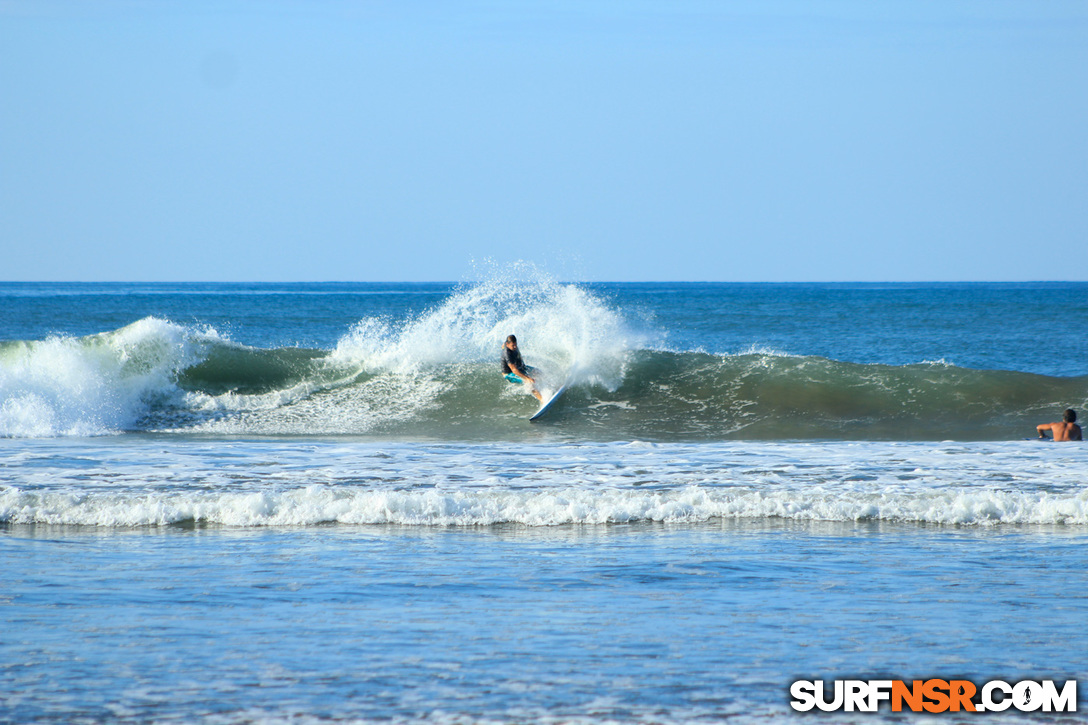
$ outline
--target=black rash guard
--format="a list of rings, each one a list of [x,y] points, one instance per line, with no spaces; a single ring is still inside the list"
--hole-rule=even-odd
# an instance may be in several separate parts
[[[503,373],[506,374],[516,371],[526,374],[526,367],[519,350],[507,348],[504,344],[502,351],[502,357],[501,364]]]

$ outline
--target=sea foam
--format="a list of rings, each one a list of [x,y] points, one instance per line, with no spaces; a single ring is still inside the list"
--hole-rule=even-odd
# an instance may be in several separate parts
[[[7,343],[0,350],[0,437],[35,437],[103,435],[132,428],[154,400],[177,394],[175,378],[178,371],[198,359],[202,341],[219,337],[212,331],[199,333],[160,319],[146,318],[115,331],[82,338],[55,336],[42,341]]]
[[[398,444],[251,441],[236,445],[223,441],[180,445],[151,457],[119,440],[116,444],[46,441],[20,444],[17,472],[0,470],[0,523],[84,525],[108,527],[155,526],[189,523],[245,527],[380,524],[415,526],[566,525],[610,525],[642,522],[693,523],[722,519],[772,518],[802,521],[878,521],[977,526],[1028,524],[1085,526],[1088,522],[1087,452],[1083,447],[1017,443],[995,444],[785,444],[779,443],[522,445],[515,448],[499,444]]]
[[[236,492],[102,493],[40,493],[11,488],[0,491],[0,522],[11,524],[83,525],[109,527],[154,526],[193,522],[241,527],[268,526],[305,526],[325,524],[389,524],[413,526],[487,526],[506,523],[533,526],[626,524],[640,522],[691,523],[722,519],[778,518],[805,521],[878,521],[957,525],[1044,524],[1088,525],[1088,493],[1058,494],[988,491],[885,492],[823,489],[817,491],[717,489],[695,486],[672,491],[598,490],[562,487],[547,491],[489,490],[443,492],[435,490],[397,491],[312,485],[281,490]]]
[[[537,272],[508,273],[485,281],[460,288],[440,305],[404,322],[377,318],[362,319],[338,344],[331,360],[356,363],[368,371],[413,374],[439,365],[492,363],[497,368],[501,347],[508,334],[516,334],[527,362],[553,378],[550,382],[556,386],[572,373],[581,383],[602,385],[614,389],[621,381],[627,352],[640,344],[642,337],[633,330],[617,310],[577,285],[561,284]]]

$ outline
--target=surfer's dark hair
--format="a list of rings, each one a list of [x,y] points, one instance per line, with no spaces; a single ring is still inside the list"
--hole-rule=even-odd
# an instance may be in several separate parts
[[[1077,417],[1075,410],[1071,409],[1068,409],[1064,411],[1063,421],[1070,423],[1075,422]]]
[[[508,343],[512,343],[517,344],[517,340],[515,335],[514,334],[510,334],[506,339],[507,344]]]

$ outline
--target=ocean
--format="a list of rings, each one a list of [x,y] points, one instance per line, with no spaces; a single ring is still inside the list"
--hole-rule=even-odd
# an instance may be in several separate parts
[[[927,720],[893,711],[798,713],[790,705],[796,680],[1079,680],[1079,712],[942,713],[939,722],[1088,722],[1088,451],[1082,443],[1039,442],[1035,426],[1088,407],[1088,283],[832,284],[564,283],[531,268],[512,267],[466,283],[182,284],[0,283],[0,723],[450,723],[895,722]],[[555,408],[534,424],[537,401],[499,374],[500,345],[513,332],[545,392],[570,384]]]

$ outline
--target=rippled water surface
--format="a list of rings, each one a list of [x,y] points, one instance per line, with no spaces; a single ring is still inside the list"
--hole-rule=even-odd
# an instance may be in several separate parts
[[[1088,682],[1088,447],[1035,441],[1035,425],[1088,405],[1088,285],[574,285],[514,272],[468,285],[98,285],[0,284],[0,677],[0,723],[654,722],[769,722],[792,718],[788,685],[796,679],[1075,679]],[[528,423],[537,401],[498,375],[498,346],[513,331],[546,392],[567,381],[570,389],[540,424]],[[1084,722],[1084,716],[1022,716],[986,714],[985,721]],[[815,718],[837,722],[905,721],[885,712]],[[941,722],[979,721],[977,716],[941,715]]]

